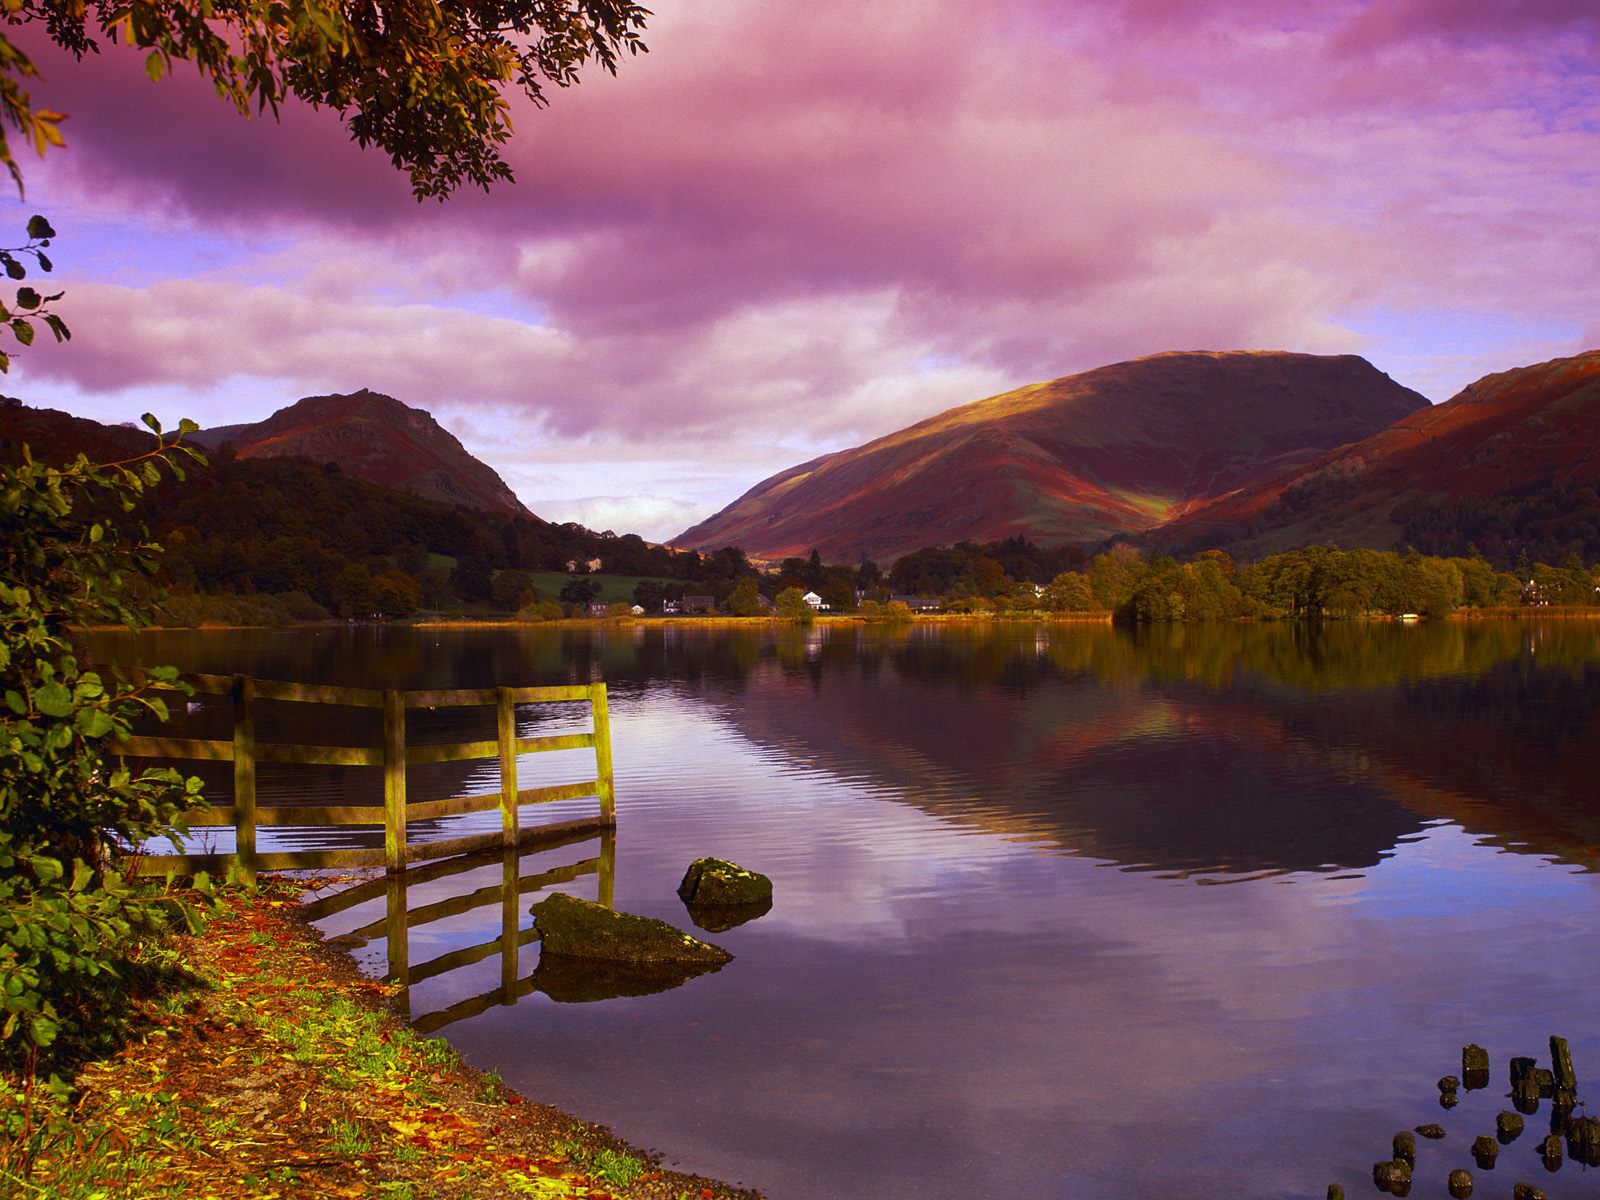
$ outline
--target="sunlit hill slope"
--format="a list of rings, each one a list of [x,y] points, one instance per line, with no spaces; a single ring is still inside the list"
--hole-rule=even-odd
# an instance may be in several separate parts
[[[1089,543],[1148,530],[1235,489],[1304,466],[1334,447],[1363,438],[1427,406],[1426,398],[1399,385],[1359,357],[1260,352],[1189,352],[1157,355],[1030,386],[954,409],[862,446],[818,458],[763,481],[718,514],[673,539],[681,547],[741,546],[753,556],[771,559],[818,549],[829,562],[867,557],[887,561],[916,548],[964,540],[987,541],[1021,534],[1042,544]]]

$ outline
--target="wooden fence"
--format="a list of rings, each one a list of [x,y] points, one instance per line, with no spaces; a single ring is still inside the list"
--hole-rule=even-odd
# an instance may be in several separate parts
[[[511,1004],[534,989],[535,980],[520,971],[520,948],[537,937],[534,927],[520,928],[526,910],[521,899],[546,887],[596,875],[599,903],[614,906],[615,834],[610,828],[599,832],[573,832],[543,838],[536,849],[543,851],[600,838],[597,855],[522,876],[519,850],[509,849],[435,861],[406,872],[390,873],[307,902],[300,911],[310,921],[322,920],[382,899],[384,914],[342,935],[365,942],[381,937],[386,940],[387,978],[401,985],[397,1006],[410,1016],[410,986],[456,971],[498,954],[501,968],[497,986],[417,1018],[415,1026],[426,1034],[499,1004]],[[499,930],[495,937],[465,948],[453,950],[416,965],[409,962],[409,932],[442,919],[457,917],[490,905],[499,905]],[[499,861],[501,881],[410,908],[407,891],[455,875],[492,866]]]
[[[235,854],[142,855],[140,871],[154,874],[222,869],[234,861],[247,876],[261,870],[385,866],[389,872],[404,872],[410,863],[615,828],[614,791],[606,685],[424,691],[372,690],[259,680],[244,676],[196,675],[185,677],[198,693],[232,697],[232,740],[133,736],[116,751],[124,756],[194,761],[224,761],[233,763],[233,803],[194,814],[190,826],[234,826],[237,833]],[[257,803],[257,763],[382,767],[383,805],[261,807]],[[382,737],[377,746],[330,746],[257,742],[255,705],[262,700],[382,710]],[[500,792],[408,804],[405,791],[408,766],[499,758]],[[498,737],[491,741],[407,745],[406,713],[413,708],[495,707]],[[257,830],[264,826],[331,827],[381,825],[384,830],[384,848],[258,853]],[[593,748],[596,761],[595,779],[577,783],[518,789],[517,756],[521,753]],[[594,719],[591,733],[518,738],[514,710],[518,704],[588,702]],[[407,841],[407,823],[495,809],[502,813],[501,831],[413,844]],[[519,805],[597,797],[598,817],[519,828]]]

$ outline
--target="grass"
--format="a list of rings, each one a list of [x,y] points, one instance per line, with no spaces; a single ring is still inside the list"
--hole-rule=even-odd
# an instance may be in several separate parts
[[[595,1149],[573,1140],[557,1142],[554,1148],[593,1179],[617,1188],[629,1188],[647,1169],[647,1164],[634,1156],[608,1148]]]
[[[162,948],[189,971],[186,990],[134,997],[139,1033],[110,1057],[84,1065],[67,1087],[36,1090],[27,1128],[23,1128],[21,1079],[0,1070],[0,1193],[65,1200],[189,1200],[287,1200],[377,1196],[398,1200],[479,1200],[490,1197],[529,1196],[552,1200],[672,1200],[680,1194],[729,1200],[752,1195],[706,1181],[662,1171],[597,1129],[522,1099],[498,1078],[468,1069],[446,1042],[420,1035],[387,1010],[392,987],[362,977],[349,960],[322,947],[316,934],[295,918],[300,886],[267,880],[259,895],[230,891],[203,937],[173,939]]]

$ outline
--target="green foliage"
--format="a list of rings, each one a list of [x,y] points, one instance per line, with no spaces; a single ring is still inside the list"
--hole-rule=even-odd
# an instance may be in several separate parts
[[[1131,546],[1119,544],[1094,558],[1090,563],[1089,576],[1090,586],[1096,601],[1102,608],[1116,612],[1123,609],[1130,601],[1147,565],[1143,555]]]
[[[62,469],[39,464],[24,449],[19,461],[0,465],[0,860],[0,1050],[31,1061],[65,1034],[79,1038],[96,1032],[109,991],[139,940],[194,916],[184,904],[131,884],[119,863],[126,848],[155,835],[181,836],[184,815],[200,803],[199,782],[165,768],[132,773],[111,751],[140,716],[166,717],[165,694],[182,691],[173,668],[153,668],[137,679],[106,678],[78,662],[67,627],[98,623],[145,624],[150,612],[131,585],[154,571],[159,547],[113,520],[162,479],[162,467],[182,478],[180,438],[195,427],[186,421],[175,438],[163,438],[153,417],[144,418],[158,438],[151,451],[124,461],[96,466],[81,458]]]
[[[573,576],[561,589],[558,598],[563,604],[585,606],[600,595],[601,585],[585,576]]]
[[[71,334],[61,317],[50,310],[49,305],[60,298],[64,293],[42,294],[30,285],[18,286],[12,304],[0,301],[0,324],[9,329],[17,342],[23,346],[33,345],[37,332],[36,322],[43,322],[58,343],[70,339]],[[42,215],[33,215],[27,224],[27,241],[23,245],[0,249],[0,265],[9,280],[23,280],[29,272],[23,260],[31,256],[39,270],[49,273],[53,268],[52,260],[43,252],[57,234]],[[0,350],[0,372],[9,372],[10,355]],[[3,139],[0,139],[0,153],[3,153]],[[5,94],[0,86],[0,99]],[[0,53],[0,64],[5,56]]]
[[[804,594],[799,587],[789,587],[778,593],[775,602],[775,610],[778,617],[804,624],[810,624],[814,619],[815,615],[814,611],[804,598]]]
[[[750,575],[740,580],[733,590],[727,602],[729,611],[735,616],[750,617],[761,615],[762,610],[756,576]]]
[[[516,89],[539,105],[545,102],[544,84],[569,87],[590,60],[614,74],[620,52],[641,53],[640,31],[649,12],[630,0],[449,0],[397,9],[324,0],[236,0],[223,6],[184,0],[92,0],[71,5],[47,0],[7,0],[8,23],[39,23],[51,41],[81,57],[108,41],[143,53],[148,78],[158,82],[176,62],[190,62],[241,115],[278,110],[291,97],[336,111],[360,146],[378,145],[410,178],[415,196],[443,198],[464,182],[485,188],[512,175],[498,151],[512,131],[504,90]],[[49,145],[61,145],[60,114],[35,107],[21,83],[38,72],[20,48],[0,36],[0,158],[21,181],[3,126],[19,130],[41,154]]]
[[[1039,599],[1040,607],[1048,611],[1065,612],[1083,612],[1096,610],[1099,606],[1094,597],[1087,578],[1077,573],[1063,572],[1055,577],[1046,587]]]

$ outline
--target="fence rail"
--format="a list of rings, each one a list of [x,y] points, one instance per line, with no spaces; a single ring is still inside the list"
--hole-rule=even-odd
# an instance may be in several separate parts
[[[146,855],[139,860],[142,873],[220,869],[235,861],[247,876],[263,870],[382,865],[396,873],[420,861],[495,848],[511,848],[615,827],[615,800],[606,685],[408,691],[359,689],[203,674],[185,677],[198,693],[231,697],[233,732],[231,740],[136,736],[121,742],[116,753],[130,757],[233,763],[233,802],[194,815],[191,826],[233,826],[238,832],[234,854]],[[383,804],[261,807],[257,803],[257,763],[382,767]],[[377,709],[382,712],[382,738],[377,746],[337,746],[257,742],[255,709],[260,700]],[[498,758],[501,791],[409,804],[405,793],[408,766]],[[407,710],[444,707],[495,707],[497,738],[453,743],[407,745]],[[258,853],[257,829],[278,826],[383,826],[384,848]],[[574,783],[519,789],[516,760],[520,754],[593,748],[596,762],[595,779]],[[592,732],[549,736],[517,737],[515,710],[519,704],[588,702],[592,715]],[[407,842],[407,823],[497,809],[502,813],[502,830],[418,844]],[[520,827],[519,806],[595,797],[600,809],[595,818]]]

